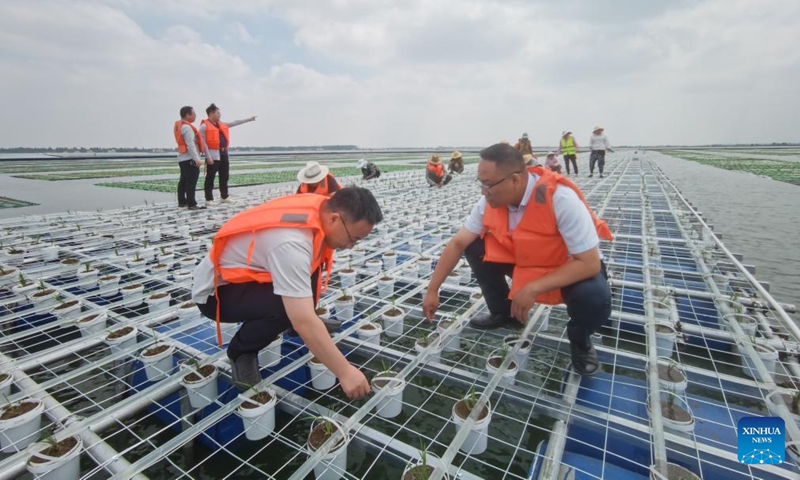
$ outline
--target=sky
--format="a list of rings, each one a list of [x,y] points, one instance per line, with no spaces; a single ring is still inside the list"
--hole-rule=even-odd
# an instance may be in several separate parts
[[[211,101],[221,108],[223,122],[258,115],[257,121],[237,127],[231,133],[233,146],[264,146],[354,144],[363,147],[485,146],[503,140],[514,141],[526,131],[535,145],[555,145],[563,130],[573,130],[578,144],[586,144],[594,126],[604,126],[612,145],[800,142],[800,0],[673,0],[666,2],[631,0],[404,0],[0,0],[0,89],[4,113],[0,118],[0,147],[173,147],[172,126],[182,105],[195,107],[198,125]]]

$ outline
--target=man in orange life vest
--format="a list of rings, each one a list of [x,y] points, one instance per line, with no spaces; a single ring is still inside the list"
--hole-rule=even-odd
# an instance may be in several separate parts
[[[484,295],[490,313],[472,319],[470,325],[477,328],[495,328],[512,324],[514,319],[522,323],[527,322],[530,309],[536,303],[555,305],[565,302],[570,319],[566,328],[571,348],[573,370],[582,375],[594,375],[600,366],[590,335],[607,321],[611,312],[611,296],[598,247],[600,238],[612,239],[606,224],[594,216],[577,187],[564,177],[538,166],[525,168],[521,152],[506,144],[496,144],[481,151],[477,180],[483,195],[462,227],[447,245],[432,276],[423,304],[423,312],[429,320],[433,319],[439,303],[438,289],[464,253]],[[505,277],[510,276],[512,280],[510,290]]]
[[[206,205],[214,205],[213,193],[215,176],[219,171],[219,185],[221,200],[224,204],[228,202],[228,184],[230,168],[228,150],[230,146],[230,138],[229,129],[248,122],[255,121],[257,117],[253,116],[246,119],[225,123],[221,121],[221,111],[213,102],[206,110],[208,118],[201,122],[199,134],[207,160],[213,160],[207,163],[206,175],[204,185],[204,190]]]
[[[198,207],[195,197],[195,192],[199,174],[199,169],[202,163],[199,153],[201,149],[201,144],[198,131],[193,124],[196,118],[195,110],[190,106],[185,106],[180,109],[181,120],[175,122],[173,130],[175,140],[178,146],[178,159],[180,171],[180,175],[177,190],[179,208],[187,208],[193,211],[204,207]]]
[[[426,179],[430,187],[431,186],[441,187],[448,184],[452,179],[452,175],[448,173],[446,175],[441,158],[435,154],[428,159],[426,170]]]
[[[206,317],[227,323],[244,322],[229,344],[227,354],[231,361],[233,378],[239,386],[256,384],[262,380],[258,366],[258,352],[272,342],[283,331],[292,328],[299,334],[311,352],[337,376],[346,395],[353,399],[369,393],[369,384],[364,375],[354,366],[350,364],[332,341],[322,320],[316,315],[315,306],[322,289],[322,271],[329,277],[334,248],[351,248],[370,233],[374,225],[382,220],[382,213],[374,196],[367,189],[352,187],[342,189],[330,198],[320,195],[306,194],[283,196],[240,213],[224,224],[215,236],[212,249],[195,269],[192,299]]]
[[[329,173],[329,168],[314,161],[309,161],[304,168],[298,172],[297,178],[300,183],[296,193],[313,193],[329,197],[341,188],[333,175]]]

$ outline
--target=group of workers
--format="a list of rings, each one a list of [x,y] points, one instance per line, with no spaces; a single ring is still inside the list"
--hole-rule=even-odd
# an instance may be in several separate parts
[[[383,218],[380,206],[369,189],[355,186],[341,187],[325,166],[311,161],[297,175],[301,184],[296,194],[280,197],[235,215],[218,230],[209,253],[195,268],[192,298],[204,316],[217,321],[217,334],[221,346],[220,323],[242,323],[227,349],[234,381],[243,389],[262,381],[257,354],[284,331],[291,330],[300,336],[309,349],[337,378],[349,399],[367,395],[371,389],[366,376],[339,351],[315,309],[331,275],[335,249],[349,249],[367,236]],[[567,178],[540,165],[527,165],[521,149],[504,142],[480,150],[476,181],[482,193],[460,230],[449,240],[430,279],[422,305],[424,316],[433,322],[439,305],[439,288],[464,255],[484,295],[488,312],[469,319],[473,328],[490,329],[525,324],[535,303],[550,305],[565,304],[570,318],[567,327],[573,371],[581,375],[594,375],[601,366],[590,336],[608,320],[611,309],[611,296],[599,247],[599,239],[613,239],[607,225],[591,211],[578,187]],[[208,118],[205,143],[184,135],[185,127],[194,132],[192,110],[175,126],[180,155],[193,155],[189,146],[216,148],[221,153],[230,140],[218,116]],[[465,169],[461,152],[453,152],[447,172],[436,154],[427,161],[426,179],[431,186],[444,186]],[[375,164],[362,159],[358,164],[364,180],[381,175]],[[578,146],[566,134],[559,152],[568,157]],[[217,145],[211,124],[223,140]],[[185,183],[185,204],[192,206]],[[596,160],[602,171],[602,154]]]
[[[579,147],[571,131],[565,130],[558,142],[559,146],[556,152],[548,152],[544,163],[544,167],[557,173],[562,173],[561,166],[556,158],[562,154],[567,175],[572,175],[570,165],[576,176],[579,174],[577,162],[577,155]],[[589,141],[590,155],[589,162],[590,178],[594,175],[595,164],[597,165],[600,178],[604,178],[605,156],[606,151],[614,152],[602,126],[595,126]],[[514,146],[523,156],[528,165],[539,162],[527,133],[523,133],[521,137]]]
[[[197,204],[195,193],[201,166],[206,165],[206,175],[204,185],[205,205],[214,205],[213,193],[215,177],[219,173],[220,202],[227,203],[229,199],[228,185],[230,166],[228,151],[230,147],[230,128],[256,120],[257,116],[226,123],[221,121],[221,111],[213,102],[206,110],[207,118],[201,121],[199,129],[194,126],[196,114],[192,106],[185,106],[180,109],[180,119],[174,123],[173,132],[178,148],[178,159],[180,174],[177,190],[179,208],[194,210],[206,208]],[[201,152],[205,155],[205,161],[201,157]]]

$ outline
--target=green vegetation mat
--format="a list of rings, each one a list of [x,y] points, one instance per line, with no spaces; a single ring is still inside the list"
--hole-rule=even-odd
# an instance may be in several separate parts
[[[700,154],[671,150],[664,150],[660,152],[675,157],[733,171],[742,171],[770,178],[776,180],[800,186],[800,162],[794,162],[753,158],[727,157],[716,153]]]
[[[296,181],[296,171],[275,171],[257,173],[232,175],[229,181],[229,186],[236,187]],[[177,179],[145,180],[130,182],[112,182],[98,183],[97,185],[102,186],[171,193],[177,190]],[[381,171],[386,173],[395,171],[420,170],[421,181],[425,182],[422,177],[423,171],[419,165],[381,165]],[[330,170],[337,177],[357,175],[361,173],[360,169],[353,167],[335,167]],[[202,188],[202,179],[198,181],[198,186]]]
[[[0,196],[0,209],[7,208],[16,208],[37,205],[36,203],[28,202]]]

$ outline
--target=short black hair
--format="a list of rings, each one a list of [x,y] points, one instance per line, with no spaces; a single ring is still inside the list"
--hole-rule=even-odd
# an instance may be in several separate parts
[[[219,108],[213,103],[206,108],[206,112],[208,116],[209,115],[219,110]]]
[[[326,203],[327,210],[346,215],[348,220],[355,222],[363,220],[371,225],[375,225],[383,220],[383,215],[377,201],[369,189],[353,186],[349,186],[338,190]]]
[[[522,154],[514,147],[506,143],[497,143],[484,149],[479,153],[481,160],[494,162],[499,169],[508,172],[513,170],[520,171],[524,169],[525,163]]]
[[[193,109],[193,107],[189,106],[185,106],[180,109],[180,114],[181,118],[185,118],[188,115],[192,113]]]

